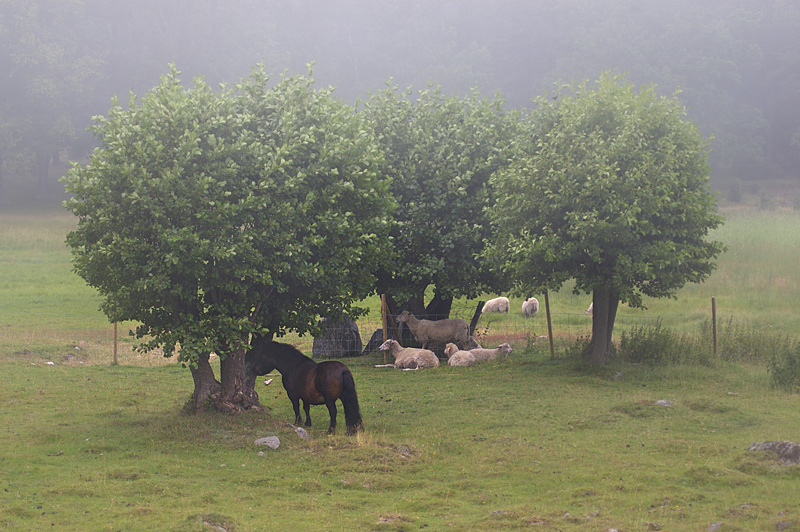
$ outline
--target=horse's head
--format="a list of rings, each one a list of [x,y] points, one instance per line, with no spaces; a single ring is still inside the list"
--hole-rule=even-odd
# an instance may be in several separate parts
[[[265,375],[275,370],[274,356],[268,348],[271,341],[263,341],[263,339],[258,339],[253,342],[250,350],[248,350],[245,356],[245,368],[247,373],[258,375]]]

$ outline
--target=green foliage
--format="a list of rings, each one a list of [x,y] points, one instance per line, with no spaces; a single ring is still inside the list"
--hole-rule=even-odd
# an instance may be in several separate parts
[[[395,260],[381,263],[378,291],[390,294],[402,302],[417,297],[421,300],[426,288],[433,284],[438,295],[475,297],[484,291],[497,290],[498,285],[486,265],[476,259],[491,234],[485,211],[494,201],[487,185],[490,175],[508,163],[517,115],[503,111],[502,99],[486,100],[475,90],[465,97],[445,97],[439,88],[422,89],[413,99],[410,90],[399,92],[395,87],[373,94],[364,105],[364,114],[370,121],[386,155],[383,171],[392,178],[392,190],[399,204],[391,234]]]
[[[181,360],[195,363],[197,355],[214,351],[224,357],[254,333],[283,335],[287,330],[311,331],[320,315],[333,316],[349,308],[351,303],[366,296],[373,284],[370,272],[381,253],[391,201],[387,183],[378,173],[381,154],[372,134],[346,104],[332,97],[329,90],[316,90],[310,77],[288,77],[267,89],[268,75],[258,69],[234,91],[225,88],[216,93],[199,78],[189,90],[182,87],[175,68],[139,104],[133,96],[127,110],[115,104],[107,117],[97,117],[93,131],[101,144],[88,165],[71,169],[66,188],[75,196],[65,204],[78,218],[78,227],[68,235],[76,272],[103,295],[102,309],[111,320],[135,320],[142,324],[136,332],[146,350],[162,345],[168,353],[179,343]]]
[[[497,205],[489,212],[496,232],[486,256],[512,279],[518,294],[533,293],[545,288],[558,289],[569,279],[575,279],[574,293],[594,293],[595,302],[593,327],[594,357],[599,362],[608,354],[618,301],[635,308],[643,306],[642,297],[668,297],[688,282],[701,282],[714,270],[714,260],[724,248],[721,242],[707,242],[708,232],[723,223],[708,187],[707,143],[685,116],[678,99],[659,97],[653,87],[643,87],[637,94],[630,83],[607,72],[591,87],[585,83],[535,101],[536,109],[531,113],[529,131],[510,167],[496,173],[491,180],[497,191]]]
[[[635,326],[629,331],[624,331],[621,336],[619,349],[618,353],[622,360],[633,363],[643,363],[651,365],[680,364],[711,365],[713,358],[712,347],[707,336],[701,335],[682,334],[664,327],[660,318],[654,326]]]
[[[642,294],[654,297],[670,296],[688,281],[700,282],[712,272],[714,258],[724,249],[721,243],[704,241],[708,231],[720,225],[723,219],[715,212],[715,202],[707,187],[709,169],[706,162],[705,143],[693,125],[684,119],[682,108],[676,99],[658,97],[652,87],[644,87],[637,95],[630,84],[606,73],[592,89],[584,84],[574,88],[575,95],[558,94],[556,99],[541,97],[536,100],[537,108],[531,115],[531,133],[518,160],[507,170],[498,172],[493,180],[498,190],[498,204],[490,213],[497,230],[493,256],[506,257],[502,264],[523,292],[543,287],[556,288],[574,276],[576,292],[591,292],[599,286],[609,287],[631,306],[640,307]]]
[[[693,365],[714,365],[712,324],[710,320],[703,321],[695,332],[678,332],[664,326],[659,318],[655,326],[636,326],[621,334],[619,352],[620,358],[626,362],[656,365],[682,364]],[[783,334],[730,319],[724,323],[718,324],[717,337],[717,358],[722,361],[752,364],[762,367],[767,366],[775,383],[780,382],[780,387],[786,387],[784,382],[795,382],[798,346],[797,341]]]
[[[796,392],[800,391],[800,342],[795,341],[778,346],[778,349],[774,350],[769,360],[768,369],[773,386],[791,392]]]
[[[781,352],[787,349],[792,349],[795,342],[783,333],[775,331],[768,327],[760,327],[752,323],[739,321],[730,318],[726,321],[718,324],[718,351],[720,358],[730,361],[750,363],[762,365],[770,361],[775,353]],[[712,336],[712,326],[710,322],[704,322],[701,326],[701,333],[708,338]]]

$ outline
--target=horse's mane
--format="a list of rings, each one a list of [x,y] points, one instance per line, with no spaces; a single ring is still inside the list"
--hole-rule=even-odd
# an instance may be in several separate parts
[[[311,358],[305,355],[291,344],[278,342],[264,337],[257,337],[251,343],[251,348],[254,352],[265,355],[269,355],[278,358],[295,361],[299,363],[302,360],[314,361]]]

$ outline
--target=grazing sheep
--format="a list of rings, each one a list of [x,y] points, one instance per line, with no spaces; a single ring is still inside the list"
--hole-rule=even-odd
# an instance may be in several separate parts
[[[493,360],[498,356],[504,356],[512,352],[511,346],[507,343],[504,343],[494,349],[487,349],[483,348],[470,350],[470,351],[477,361],[489,361]]]
[[[444,353],[448,358],[448,366],[459,366],[461,367],[468,366],[475,364],[477,361],[474,355],[469,351],[463,351],[458,349],[458,346],[452,343],[447,343]]]
[[[395,359],[394,367],[405,369],[417,369],[439,367],[439,360],[433,352],[427,349],[409,348],[403,348],[395,339],[388,339],[378,349],[382,351],[390,351]]]
[[[531,297],[526,300],[522,305],[522,312],[525,317],[533,317],[537,315],[539,310],[539,302],[535,297]]]
[[[482,310],[482,314],[489,312],[508,313],[510,308],[510,303],[508,298],[504,297],[498,297],[487,301]]]
[[[410,311],[404,310],[397,318],[397,322],[405,322],[408,326],[415,338],[422,343],[423,348],[427,348],[429,343],[444,344],[448,342],[453,342],[464,346],[469,339],[470,335],[469,324],[465,321],[461,319],[448,319],[436,321],[422,319],[422,320],[417,319]]]
[[[593,315],[593,301],[586,310],[585,313],[585,314],[591,316]]]

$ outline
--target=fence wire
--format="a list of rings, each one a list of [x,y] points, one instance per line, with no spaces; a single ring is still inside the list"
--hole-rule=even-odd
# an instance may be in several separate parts
[[[89,327],[74,325],[76,317],[64,314],[62,322],[56,315],[40,326],[22,327],[10,324],[15,323],[13,316],[6,315],[0,322],[0,356],[28,356],[49,357],[69,363],[89,363],[96,358],[111,361],[116,350],[119,364],[156,365],[175,360],[163,358],[163,352],[141,353],[134,351],[135,340],[129,335],[130,325],[120,324],[116,341],[112,324]],[[368,315],[330,334],[335,340],[320,348],[325,339],[305,335],[289,334],[276,340],[293,344],[309,356],[328,357],[345,357],[369,354],[383,341],[383,321],[381,315]],[[482,346],[492,348],[507,341],[517,348],[522,348],[530,343],[548,337],[546,314],[542,308],[538,315],[532,318],[524,318],[518,311],[506,314],[488,313],[481,315],[474,330],[474,337]],[[618,338],[623,331],[638,327],[660,326],[684,332],[698,332],[702,321],[711,322],[711,309],[706,317],[690,316],[661,316],[621,313],[617,315],[614,335]],[[584,313],[550,312],[554,338],[563,341],[587,338],[591,335],[592,317]],[[474,308],[453,308],[450,318],[462,318],[469,323],[473,319]],[[429,320],[444,316],[428,316]],[[396,337],[391,331],[387,337]]]

